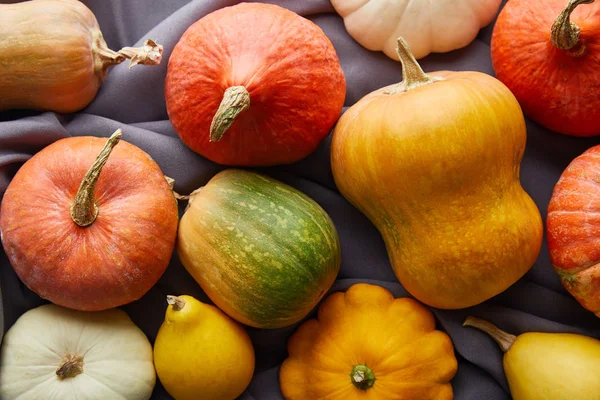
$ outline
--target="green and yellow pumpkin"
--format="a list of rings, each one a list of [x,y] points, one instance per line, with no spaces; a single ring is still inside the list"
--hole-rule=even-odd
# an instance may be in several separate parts
[[[181,262],[215,304],[226,313],[241,323],[258,328],[278,328],[296,323],[311,311],[332,285],[339,271],[341,259],[341,252],[338,234],[330,217],[316,202],[300,191],[265,175],[237,169],[230,169],[218,173],[203,187],[190,195],[188,207],[180,221],[177,250]]]

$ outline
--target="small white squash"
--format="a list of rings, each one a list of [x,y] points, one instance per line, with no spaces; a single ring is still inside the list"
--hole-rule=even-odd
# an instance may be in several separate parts
[[[113,309],[97,312],[86,312],[71,310],[50,303],[28,311],[21,316],[5,335],[0,354],[0,400],[65,400],[69,399],[102,400],[146,400],[150,398],[156,381],[151,344],[143,332],[135,325],[123,310]]]
[[[367,49],[375,51],[383,50],[388,57],[397,60],[396,46],[398,37],[402,36],[408,43],[412,52],[417,59],[424,57],[432,52],[448,52],[465,46],[475,39],[480,29],[492,22],[498,11],[502,0],[330,0],[335,9],[343,18],[348,33],[359,43]]]

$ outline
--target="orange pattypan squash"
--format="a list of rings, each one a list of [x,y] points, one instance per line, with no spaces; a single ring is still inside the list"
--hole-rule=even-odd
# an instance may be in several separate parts
[[[291,400],[338,399],[348,400],[357,399],[399,400],[404,399],[453,399],[453,394],[450,382],[458,369],[452,343],[448,335],[435,329],[435,319],[428,309],[413,299],[407,298],[395,299],[390,292],[379,286],[361,283],[352,286],[345,293],[339,292],[330,295],[319,307],[318,318],[309,320],[301,325],[288,342],[289,357],[283,363],[280,370],[280,385],[284,397]]]

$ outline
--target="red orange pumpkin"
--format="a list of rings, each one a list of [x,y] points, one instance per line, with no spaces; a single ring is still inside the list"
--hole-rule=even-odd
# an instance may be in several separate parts
[[[500,13],[493,32],[491,47],[493,67],[497,77],[515,94],[527,116],[549,129],[560,133],[577,136],[592,136],[600,134],[600,3],[589,0],[510,0]]]
[[[600,146],[596,146],[589,149],[581,155],[573,160],[563,172],[555,187],[548,207],[547,226],[548,247],[552,264],[559,275],[564,286],[585,308],[593,312],[600,318],[600,198],[598,192],[600,177]]]
[[[276,5],[242,3],[237,5],[220,9],[200,19],[187,30],[175,47],[169,61],[165,87],[166,104],[169,117],[176,131],[187,146],[211,160],[221,164],[244,166],[271,165],[289,163],[307,157],[327,135],[340,115],[345,96],[345,79],[336,53],[330,41],[316,24],[292,12]]]
[[[119,129],[109,140],[93,137],[71,137],[57,141],[37,153],[20,168],[5,192],[0,211],[0,228],[2,243],[10,262],[20,279],[39,296],[61,306],[79,310],[92,311],[112,308],[138,299],[154,285],[165,270],[173,252],[178,222],[178,207],[171,188],[157,164],[141,149],[126,142],[118,144],[121,134]]]

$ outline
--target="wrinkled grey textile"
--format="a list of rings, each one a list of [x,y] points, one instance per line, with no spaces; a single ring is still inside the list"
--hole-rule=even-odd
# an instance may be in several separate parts
[[[142,148],[159,163],[165,174],[176,179],[175,189],[180,193],[188,193],[207,182],[214,174],[224,168],[206,160],[186,148],[178,138],[167,118],[163,88],[168,58],[173,47],[187,27],[201,17],[216,9],[239,2],[231,0],[85,0],[86,4],[94,11],[110,47],[116,49],[124,46],[141,45],[148,36],[165,46],[164,61],[159,67],[136,67],[136,71],[129,71],[125,63],[113,68],[94,102],[82,111],[71,115],[22,111],[0,113],[0,194],[4,191],[16,169],[33,154],[54,141],[67,136],[93,135],[107,137],[118,127],[124,128],[124,139]],[[471,309],[453,311],[433,310],[440,327],[451,335],[459,362],[458,372],[453,382],[456,400],[501,400],[511,398],[501,364],[502,354],[497,345],[483,333],[460,325],[468,313],[485,318],[514,334],[530,331],[575,332],[600,338],[600,320],[584,309],[564,290],[550,264],[545,243],[536,264],[526,276],[503,293]],[[372,224],[340,195],[333,182],[329,161],[329,140],[325,140],[319,148],[306,159],[291,165],[262,169],[267,173],[301,190],[316,200],[331,216],[339,232],[342,245],[342,268],[332,291],[342,290],[357,282],[364,281],[382,285],[398,296],[407,296],[406,291],[398,284],[390,266],[382,239]],[[382,54],[365,50],[346,33],[343,23],[327,0],[269,0],[310,18],[324,30],[336,47],[347,81],[346,107],[351,105],[370,91],[401,80],[401,66]],[[528,121],[528,143],[522,166],[522,183],[545,215],[554,184],[568,163],[587,148],[600,142],[598,138],[580,139],[556,134]],[[164,315],[166,294],[190,294],[203,301],[209,301],[175,256],[161,280],[140,300],[122,307],[153,342]],[[257,357],[256,374],[243,399],[281,399],[278,378],[279,366],[286,356],[286,341],[297,325],[272,331],[247,328],[255,347]],[[420,61],[425,71],[445,70],[474,70],[492,74],[489,43],[492,26],[488,26],[467,48],[445,54],[432,55]],[[0,249],[0,273],[5,329],[9,328],[21,314],[44,302],[19,282],[5,255]],[[158,383],[152,399],[170,399]]]

